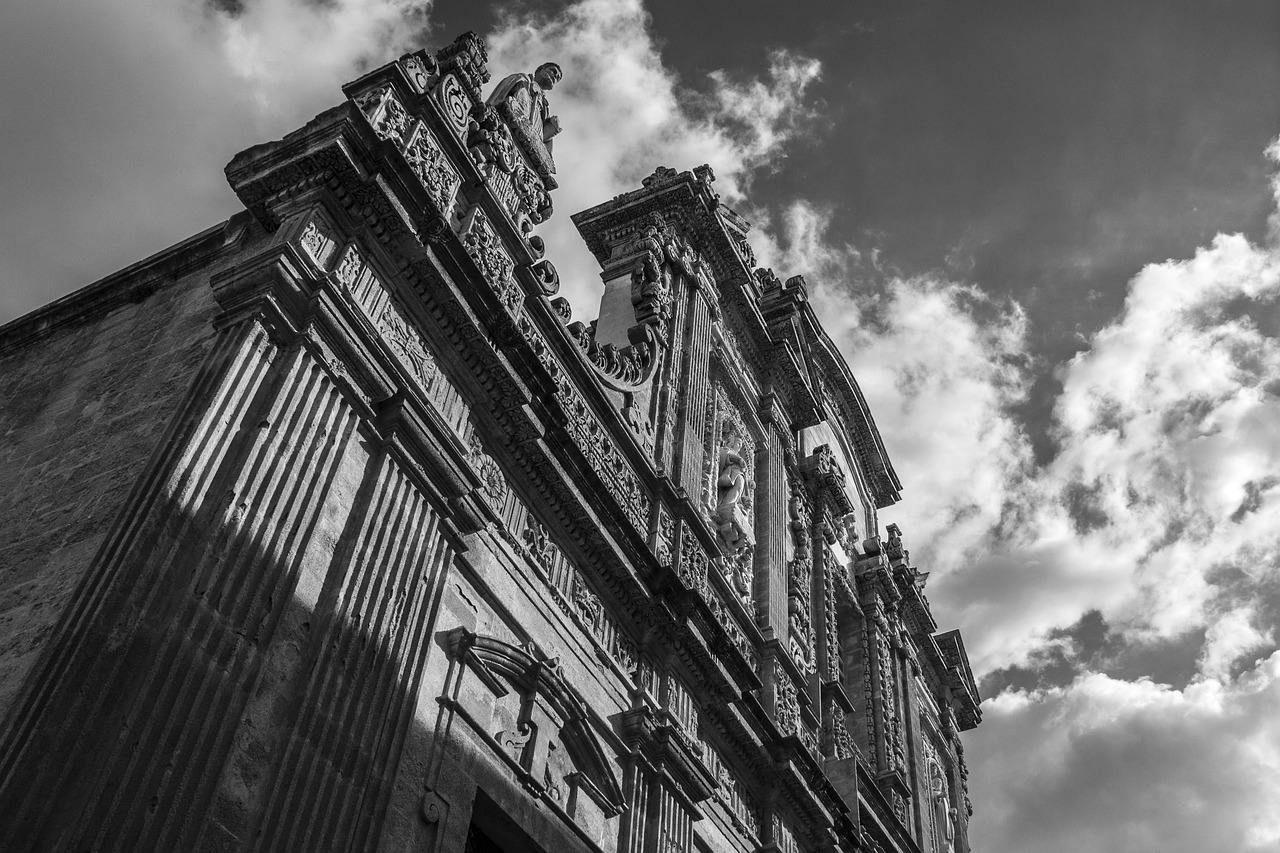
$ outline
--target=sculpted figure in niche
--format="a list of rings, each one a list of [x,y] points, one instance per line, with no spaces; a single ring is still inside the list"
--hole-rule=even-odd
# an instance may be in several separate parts
[[[526,125],[544,144],[549,153],[552,147],[551,140],[561,129],[558,117],[551,115],[546,95],[563,77],[560,66],[552,61],[539,66],[532,75],[521,73],[509,75],[500,82],[489,97],[487,103],[492,106],[505,102],[513,116]]]
[[[950,805],[945,777],[940,763],[936,759],[930,758],[929,763],[930,786],[933,799],[935,825],[938,829],[941,853],[952,853],[954,846],[956,811]]]
[[[750,522],[740,507],[748,484],[747,462],[741,454],[742,444],[741,437],[733,433],[726,433],[719,452],[719,474],[717,480],[717,500],[716,519],[720,532],[732,554],[738,554],[754,544]]]
[[[737,505],[746,486],[746,463],[741,454],[741,440],[737,435],[728,435],[720,450],[720,474],[718,480],[718,506],[722,508]]]

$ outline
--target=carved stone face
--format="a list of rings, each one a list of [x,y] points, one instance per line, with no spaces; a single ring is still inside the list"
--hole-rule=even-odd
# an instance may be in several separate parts
[[[545,91],[550,91],[562,78],[562,74],[558,66],[549,63],[541,66],[534,72],[534,81]]]

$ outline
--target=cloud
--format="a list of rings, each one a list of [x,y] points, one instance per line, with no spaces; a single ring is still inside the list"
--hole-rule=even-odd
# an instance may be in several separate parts
[[[1267,242],[1255,245],[1241,235],[1220,235],[1187,259],[1148,264],[1128,284],[1125,308],[1057,372],[1062,387],[1054,408],[1055,458],[1037,466],[1017,411],[1036,365],[1029,361],[1027,317],[1019,306],[944,273],[903,278],[886,262],[830,236],[831,212],[797,203],[776,225],[779,256],[794,269],[818,271],[810,281],[815,306],[858,377],[904,482],[904,501],[881,515],[902,524],[917,563],[934,573],[928,591],[944,624],[960,624],[979,673],[1014,664],[1051,670],[1060,685],[1030,692],[1010,689],[987,699],[983,724],[965,737],[975,803],[972,844],[986,850],[1280,851],[1280,727],[1273,710],[1280,697],[1280,428],[1280,212]],[[1152,665],[1163,650],[1189,659],[1165,670],[1191,673],[1181,686],[1133,677],[1132,660]],[[1086,619],[1095,637],[1083,644],[1071,632]],[[1267,151],[1280,168],[1280,139]],[[1272,182],[1280,211],[1280,172]]]
[[[983,725],[965,737],[973,790],[981,791],[972,827],[976,847],[994,851],[1073,852],[1083,850],[1162,851],[1166,853],[1273,851],[1280,848],[1280,739],[1280,720],[1273,711],[1280,699],[1280,653],[1275,653],[1232,682],[1205,680],[1181,690],[1143,680],[1126,682],[1098,674],[1086,675],[1068,686],[1032,693],[1008,692],[985,703]]]
[[[1089,339],[1087,348],[1058,371],[1062,389],[1054,408],[1055,459],[1037,468],[1018,410],[1032,375],[1026,315],[1015,302],[995,299],[974,284],[951,280],[941,273],[905,278],[826,236],[830,213],[797,205],[784,217],[779,237],[787,263],[820,271],[813,298],[862,385],[905,483],[903,502],[882,515],[901,522],[918,562],[937,573],[930,593],[947,602],[949,617],[966,626],[968,647],[981,671],[1026,661],[1052,633],[1097,610],[1111,629],[1135,642],[1163,642],[1212,625],[1202,657],[1206,673],[1221,674],[1239,657],[1274,640],[1274,626],[1259,623],[1280,570],[1280,363],[1280,256],[1275,245],[1256,245],[1239,235],[1220,235],[1189,259],[1150,264],[1131,280],[1123,312]]]
[[[389,0],[335,0],[318,4],[301,0],[251,0],[222,6],[137,0],[106,5],[52,0],[14,5],[0,30],[0,73],[8,83],[0,94],[0,186],[5,187],[5,203],[0,211],[0,323],[221,221],[239,207],[221,171],[236,152],[266,139],[280,137],[341,98],[340,85],[420,41],[428,4]]]
[[[728,203],[741,205],[754,175],[784,157],[788,143],[817,119],[806,93],[821,73],[817,61],[785,52],[771,53],[767,79],[735,79],[722,72],[711,73],[700,90],[684,86],[663,62],[649,16],[640,0],[581,0],[550,16],[519,9],[509,12],[487,39],[491,68],[496,76],[531,69],[550,59],[563,66],[564,80],[548,97],[553,111],[559,116],[563,130],[554,140],[560,187],[553,195],[557,213],[539,229],[562,278],[562,293],[573,303],[577,316],[595,316],[602,287],[598,265],[586,251],[568,216],[635,187],[660,164],[684,170],[707,162],[717,174],[716,189]]]

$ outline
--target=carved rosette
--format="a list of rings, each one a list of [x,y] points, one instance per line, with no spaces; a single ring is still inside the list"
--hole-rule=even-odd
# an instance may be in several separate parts
[[[478,434],[472,425],[469,446],[470,462],[480,479],[482,491],[495,510],[500,510],[505,502],[509,489],[501,468],[495,460],[486,452]]]

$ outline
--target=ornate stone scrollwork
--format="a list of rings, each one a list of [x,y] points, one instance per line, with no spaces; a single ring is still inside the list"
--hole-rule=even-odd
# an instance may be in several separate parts
[[[543,295],[549,297],[555,296],[558,292],[560,285],[560,280],[555,266],[545,256],[545,244],[542,238],[536,235],[530,235],[526,240],[536,259],[529,268]]]
[[[645,340],[623,347],[618,347],[610,343],[601,344],[595,339],[596,321],[586,324],[579,322],[571,323],[567,328],[571,337],[583,352],[594,367],[615,387],[619,385],[633,387],[644,383],[651,377],[654,364],[654,345]]]
[[[669,228],[660,214],[654,213],[633,248],[638,256],[635,268],[632,273],[631,296],[637,323],[655,326],[660,337],[664,335],[670,312],[672,293],[672,277],[675,272],[697,277],[706,266],[695,250],[682,238]]]

